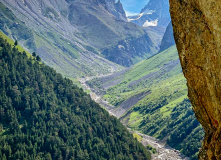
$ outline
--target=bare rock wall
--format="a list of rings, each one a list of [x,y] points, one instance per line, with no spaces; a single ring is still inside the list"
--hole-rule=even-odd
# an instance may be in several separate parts
[[[187,80],[188,90],[188,95],[191,101],[196,116],[204,128],[206,133],[203,145],[199,157],[201,159],[221,160],[221,11],[221,0],[170,0],[170,9],[175,39],[181,62],[183,72]]]

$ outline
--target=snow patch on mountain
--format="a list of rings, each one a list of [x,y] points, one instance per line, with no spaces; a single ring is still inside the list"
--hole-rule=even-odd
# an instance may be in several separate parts
[[[140,14],[132,17],[137,17],[135,18],[128,18],[129,23],[131,21],[138,20],[142,17],[144,13],[142,13]]]
[[[156,26],[158,25],[158,19],[154,20],[156,21],[150,21],[146,20],[146,21],[143,25],[143,27]]]
[[[144,16],[145,15],[150,15],[154,13],[156,11],[152,10],[148,12],[145,12],[144,14],[144,12],[137,15],[132,16],[128,16],[127,19],[129,22],[132,21],[138,20]]]

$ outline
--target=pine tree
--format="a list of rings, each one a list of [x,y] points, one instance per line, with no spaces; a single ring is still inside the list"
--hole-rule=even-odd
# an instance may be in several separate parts
[[[36,57],[36,53],[34,51],[32,54],[33,57]]]
[[[41,60],[40,56],[38,55],[37,54],[36,60],[40,62]]]
[[[17,46],[18,45],[18,41],[16,40],[15,39],[14,46]]]

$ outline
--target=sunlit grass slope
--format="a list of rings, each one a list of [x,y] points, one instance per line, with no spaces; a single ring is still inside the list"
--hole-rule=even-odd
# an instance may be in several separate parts
[[[0,36],[7,40],[8,43],[12,46],[13,46],[15,42],[7,36],[2,32],[0,30]],[[28,56],[28,57],[32,55],[31,54],[21,46],[19,44],[15,47],[17,48],[19,52],[26,52]]]
[[[111,79],[104,81],[105,80],[96,79],[89,84],[94,86],[94,88],[100,89],[104,94],[103,98],[110,102],[113,105],[120,110],[121,107],[129,107],[129,110],[121,116],[121,121],[129,127],[155,137],[162,139],[167,139],[168,144],[175,148],[180,150],[185,154],[193,158],[196,158],[196,154],[201,144],[201,140],[204,134],[202,128],[196,119],[189,101],[187,97],[187,91],[186,80],[183,75],[176,47],[172,45],[172,47],[152,57],[137,64],[122,74],[116,76]],[[132,106],[129,105],[135,100],[131,101],[132,97],[137,97],[137,102]]]

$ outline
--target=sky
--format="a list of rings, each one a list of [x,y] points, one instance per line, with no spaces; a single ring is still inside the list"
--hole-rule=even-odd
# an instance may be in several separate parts
[[[150,1],[148,0],[121,0],[121,2],[123,5],[124,9],[126,12],[127,16],[135,15],[140,13],[141,9],[145,7],[144,6]]]

